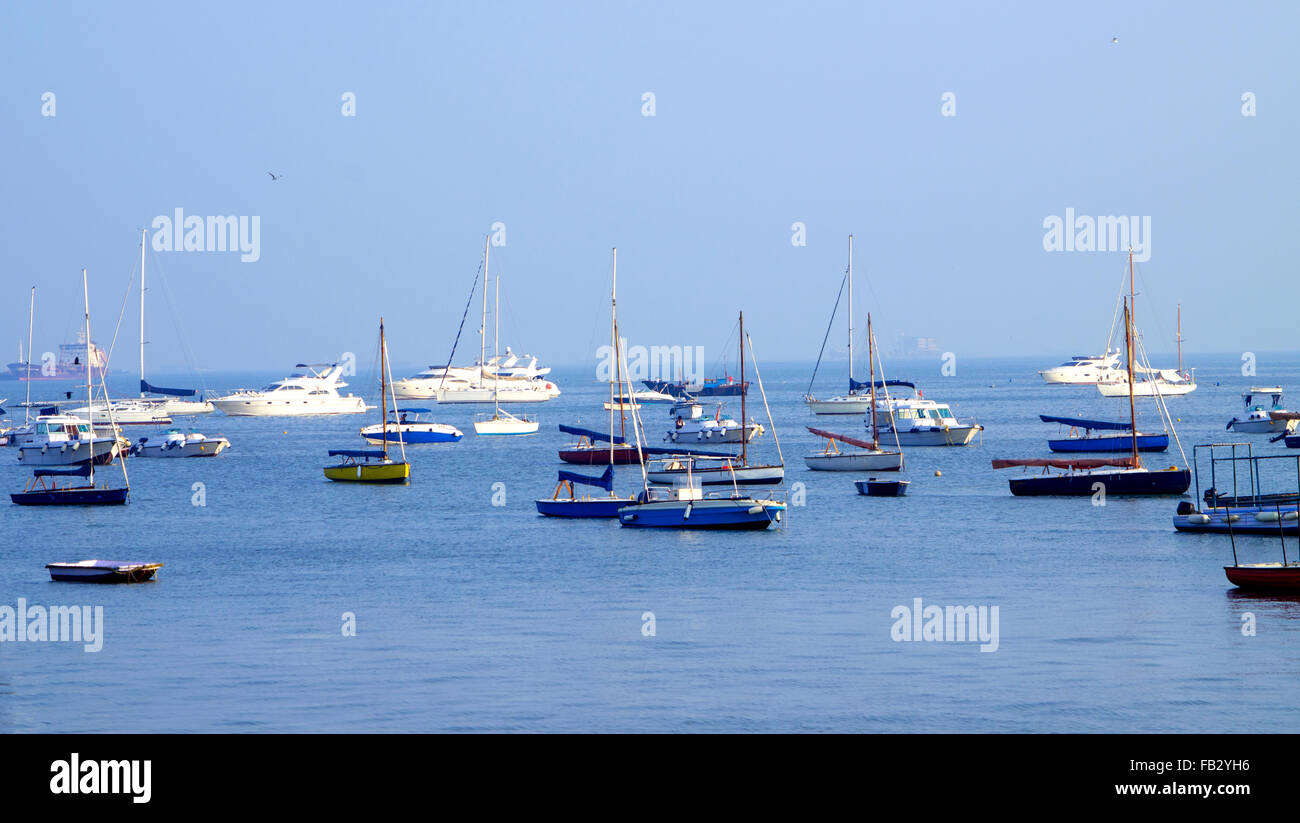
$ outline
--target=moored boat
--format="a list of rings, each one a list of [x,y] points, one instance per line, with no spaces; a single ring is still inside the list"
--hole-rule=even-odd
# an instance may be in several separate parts
[[[410,481],[410,464],[406,461],[405,446],[400,431],[396,441],[401,453],[401,460],[393,460],[389,455],[389,441],[386,435],[388,415],[389,388],[391,384],[383,318],[381,316],[379,329],[380,341],[380,370],[381,390],[380,399],[381,421],[381,448],[377,450],[338,449],[329,451],[328,456],[342,458],[340,463],[322,468],[325,476],[330,481],[384,484],[404,484]],[[391,398],[394,412],[396,408],[396,398]]]
[[[1138,452],[1162,452],[1168,449],[1169,439],[1167,433],[1133,433],[1129,423],[1045,415],[1040,415],[1041,421],[1061,424],[1069,428],[1069,437],[1049,439],[1048,444],[1051,451],[1067,453],[1090,453],[1127,452],[1132,449],[1135,436]],[[1103,434],[1093,434],[1097,430]]]
[[[135,583],[148,581],[154,579],[157,571],[162,567],[163,563],[141,563],[92,559],[74,562],[56,562],[46,564],[45,568],[49,570],[52,581],[59,582],[98,583]]]

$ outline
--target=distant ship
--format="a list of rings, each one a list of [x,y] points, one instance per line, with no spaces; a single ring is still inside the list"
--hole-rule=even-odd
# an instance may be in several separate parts
[[[643,380],[643,385],[653,391],[667,394],[675,398],[725,396],[739,396],[746,393],[749,385],[748,381],[737,381],[731,376],[716,378],[707,378],[696,386],[683,381],[673,382],[658,380]]]
[[[86,362],[88,354],[88,346],[84,332],[78,332],[78,340],[74,343],[65,343],[60,346],[53,373],[43,373],[43,363],[25,362],[20,351],[20,360],[6,365],[9,379],[52,380],[80,379],[86,377]],[[92,370],[92,378],[104,376],[108,371],[108,359],[106,353],[92,341],[89,345],[89,357]]]

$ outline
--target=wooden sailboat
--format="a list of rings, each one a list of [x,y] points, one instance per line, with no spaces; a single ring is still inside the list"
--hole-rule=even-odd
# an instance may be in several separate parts
[[[95,485],[95,461],[91,459],[75,467],[60,469],[35,469],[33,478],[22,492],[10,494],[12,502],[19,505],[37,506],[62,505],[121,505],[128,501],[130,489],[124,451],[119,449],[117,455],[125,484],[119,488]],[[87,273],[83,267],[83,284],[85,335],[87,343],[87,365],[94,362],[91,358],[91,339]],[[117,429],[113,419],[112,405],[109,399],[101,370],[100,379],[111,436],[116,436]],[[87,409],[93,409],[93,370],[88,365],[86,369]],[[84,477],[88,482],[84,485],[76,485],[71,479],[65,487],[58,484],[61,477]],[[92,439],[94,427],[93,421],[90,426]]]
[[[493,395],[494,410],[492,415],[477,415],[474,423],[475,433],[480,436],[524,435],[537,433],[540,423],[525,416],[517,416],[500,408],[500,368],[493,368]],[[481,337],[480,382],[485,379],[486,288],[490,241],[485,237],[484,274],[483,333]],[[496,306],[494,310],[494,358],[499,359],[499,349],[500,277],[498,273],[496,284]]]
[[[827,440],[824,451],[804,456],[808,469],[836,471],[900,471],[904,462],[901,447],[897,445],[897,434],[895,434],[896,451],[880,449],[877,404],[869,400],[872,438],[870,442],[812,427],[807,427],[810,432]],[[869,397],[874,398],[875,385],[875,349],[871,317],[868,312],[869,371],[872,391]],[[858,448],[840,451],[838,441]]]
[[[1123,458],[1100,458],[996,459],[992,461],[993,469],[1013,467],[1043,467],[1043,474],[1009,479],[1011,494],[1019,496],[1092,496],[1100,491],[1107,495],[1180,495],[1185,493],[1191,484],[1190,469],[1173,466],[1167,469],[1155,470],[1143,467],[1139,453],[1133,385],[1134,365],[1134,335],[1130,305],[1127,299],[1124,305],[1126,356],[1130,406],[1130,456]],[[1068,470],[1062,474],[1047,473],[1046,469],[1055,467]],[[1167,412],[1158,396],[1158,405],[1167,422]],[[1130,266],[1132,266],[1132,253],[1130,249]]]
[[[329,451],[328,456],[343,458],[341,463],[323,468],[325,477],[332,481],[393,484],[404,484],[410,481],[410,464],[406,461],[405,444],[400,432],[396,441],[401,454],[401,461],[394,461],[389,456],[390,442],[387,436],[388,404],[391,398],[394,415],[396,411],[396,400],[391,395],[391,377],[385,336],[384,323],[381,316],[380,323],[381,426],[382,432],[379,450],[338,449]]]

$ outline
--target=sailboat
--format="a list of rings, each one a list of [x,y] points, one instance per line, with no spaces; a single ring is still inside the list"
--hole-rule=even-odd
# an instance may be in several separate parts
[[[1106,421],[1039,414],[1042,422],[1057,423],[1070,429],[1067,437],[1048,439],[1050,451],[1068,453],[1101,453],[1130,451],[1130,424],[1126,421]],[[1138,452],[1163,452],[1168,448],[1169,438],[1167,433],[1152,433],[1136,432]]]
[[[762,499],[741,492],[735,482],[730,492],[704,492],[701,479],[694,473],[694,460],[687,460],[682,473],[675,477],[671,488],[651,487],[645,463],[641,461],[643,488],[635,501],[618,510],[620,526],[632,528],[668,528],[714,530],[762,530],[781,520],[787,504],[771,495]],[[761,379],[755,363],[756,374],[779,454],[780,447]],[[637,445],[641,445],[643,431],[638,413],[634,409],[632,419]],[[740,333],[742,347],[749,343],[752,357],[752,344],[744,334],[743,317],[741,312]]]
[[[1104,397],[1121,397],[1130,392],[1136,396],[1161,396],[1168,397],[1186,395],[1196,390],[1195,369],[1185,373],[1182,362],[1181,304],[1178,308],[1177,335],[1178,364],[1176,370],[1151,368],[1146,364],[1140,368],[1128,370],[1115,369],[1101,375],[1096,383],[1099,394]],[[1135,314],[1135,295],[1134,270],[1130,259],[1130,312]],[[1134,371],[1143,374],[1143,379],[1134,381]]]
[[[695,454],[675,455],[654,460],[645,468],[649,483],[671,484],[681,477],[689,475],[704,485],[768,485],[781,483],[784,479],[784,464],[748,463],[748,441],[764,431],[762,425],[747,421],[747,393],[741,395],[741,418],[744,429],[750,432],[749,436],[738,436],[740,455],[706,456]],[[740,380],[745,383],[744,329],[742,312],[740,316],[739,334],[740,352]],[[739,431],[742,425],[738,424],[733,431]]]
[[[820,352],[804,401],[815,415],[847,414],[864,415],[871,403],[871,395],[857,393],[864,386],[854,380],[853,336],[853,235],[850,233],[848,267],[846,276],[848,288],[848,309],[847,313],[849,384],[849,394],[836,396],[825,400],[819,400],[811,392],[821,358]]]
[[[502,436],[535,434],[539,428],[539,422],[524,416],[517,416],[500,408],[500,369],[494,369],[492,395],[494,410],[490,416],[485,414],[476,415],[474,426],[476,434],[480,436]],[[499,358],[499,318],[500,274],[496,281],[496,307],[494,311],[494,357]],[[485,340],[486,316],[486,285],[488,276],[489,240],[485,238],[484,271],[484,288],[483,318],[481,338]],[[481,367],[480,372],[480,380],[485,379],[486,373]],[[479,363],[485,362],[482,354]],[[441,395],[438,402],[443,402]]]
[[[410,466],[406,459],[404,442],[400,435],[396,441],[401,453],[401,461],[394,461],[389,456],[389,441],[386,435],[391,382],[383,319],[380,317],[380,327],[381,425],[383,432],[379,450],[356,450],[350,449],[330,450],[327,456],[343,458],[341,463],[323,469],[326,478],[332,481],[397,484],[409,483]],[[392,409],[396,410],[396,399],[392,397]]]
[[[1130,453],[1129,457],[1097,458],[997,459],[991,461],[994,469],[1013,467],[1043,467],[1043,474],[1009,479],[1011,494],[1018,496],[1044,496],[1049,495],[1092,496],[1100,491],[1107,495],[1183,495],[1191,484],[1191,472],[1188,468],[1148,469],[1142,465],[1138,445],[1133,386],[1135,336],[1129,303],[1126,298],[1124,305],[1125,337],[1130,406]],[[1163,398],[1157,395],[1157,405],[1167,423],[1168,412],[1163,403]],[[1052,467],[1068,470],[1062,474],[1051,474],[1045,470]]]
[[[119,450],[117,456],[125,484],[119,488],[95,485],[95,459],[89,459],[73,468],[57,469],[37,469],[23,492],[10,494],[12,502],[19,505],[39,506],[58,505],[121,505],[127,502],[130,490],[124,454]],[[91,339],[87,273],[83,267],[83,292],[85,311],[85,337],[87,341],[87,363],[92,363],[90,345]],[[109,399],[101,370],[100,381],[111,432],[115,438],[116,429],[112,419],[112,404]],[[93,369],[86,368],[87,407],[93,407]],[[80,477],[88,479],[86,485],[77,485],[70,479],[67,485],[58,485],[61,477]],[[90,427],[93,437],[93,423]]]
[[[145,379],[145,294],[147,290],[146,281],[146,230],[142,229],[140,269],[141,274],[140,293],[140,328],[139,341],[140,397],[141,401],[151,404],[167,415],[186,416],[213,413],[214,405],[205,399],[183,399],[197,397],[197,390],[191,389],[162,387],[152,385]],[[152,398],[148,395],[163,395],[165,399]]]
[[[823,452],[804,456],[808,469],[838,471],[900,471],[903,467],[903,455],[896,430],[891,429],[894,436],[896,451],[880,449],[879,427],[877,417],[877,405],[869,400],[874,394],[876,352],[871,317],[868,312],[867,322],[868,330],[870,385],[874,388],[872,395],[867,395],[870,408],[872,438],[870,442],[808,426],[810,432],[826,439],[827,443]],[[853,450],[840,451],[836,441],[858,447]],[[888,388],[883,386],[887,407],[888,403]]]

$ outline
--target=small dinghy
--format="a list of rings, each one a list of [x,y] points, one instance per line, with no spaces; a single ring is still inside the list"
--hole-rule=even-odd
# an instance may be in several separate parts
[[[595,477],[559,469],[557,487],[552,499],[539,499],[535,501],[539,514],[551,517],[584,518],[617,518],[619,509],[635,502],[634,498],[616,496],[613,491],[614,479],[614,465],[609,465],[601,476]],[[578,496],[574,484],[602,488],[608,493],[603,496]],[[560,495],[565,491],[569,492],[567,498]]]
[[[883,497],[900,497],[905,495],[911,481],[893,479],[887,480],[871,478],[864,481],[854,481],[860,495]]]
[[[102,583],[129,583],[142,582],[154,579],[156,571],[164,565],[160,563],[134,563],[93,559],[74,562],[60,562],[45,564],[54,582]]]

